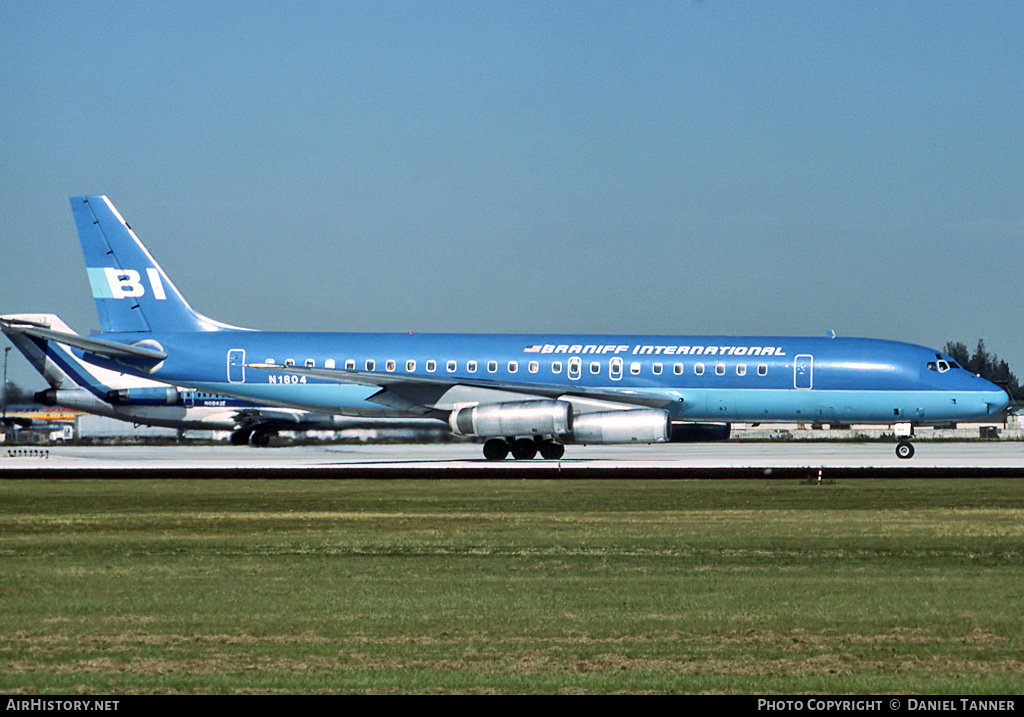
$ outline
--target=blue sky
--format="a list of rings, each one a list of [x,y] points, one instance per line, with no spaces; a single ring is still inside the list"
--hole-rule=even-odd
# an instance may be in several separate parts
[[[1020,274],[1024,248],[1024,3],[591,2],[85,3],[12,1],[0,4],[0,186],[8,199],[0,271],[0,312],[56,312],[81,333],[98,326],[67,200],[74,194],[107,194],[197,310],[228,323],[270,329],[383,331],[558,332],[856,335],[907,340],[940,348],[949,339],[985,344],[1024,375]],[[11,353],[13,379],[43,385],[17,353]]]

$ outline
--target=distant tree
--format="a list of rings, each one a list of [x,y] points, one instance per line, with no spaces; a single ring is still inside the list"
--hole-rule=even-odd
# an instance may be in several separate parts
[[[34,393],[19,386],[15,382],[8,381],[6,385],[0,393],[0,398],[9,405],[35,403]]]
[[[1017,378],[1010,369],[1006,361],[1000,360],[995,354],[991,354],[985,349],[984,340],[980,338],[973,354],[969,353],[966,345],[960,342],[947,342],[944,351],[960,365],[964,368],[989,380],[1006,389],[1012,400],[1017,401],[1024,399],[1024,394]]]
[[[966,369],[970,361],[970,352],[966,345],[961,342],[947,342],[944,348],[944,352],[960,365]]]

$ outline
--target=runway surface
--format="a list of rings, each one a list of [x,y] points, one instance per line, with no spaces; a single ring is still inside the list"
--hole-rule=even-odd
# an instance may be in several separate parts
[[[835,442],[733,443],[606,446],[568,446],[562,460],[485,461],[477,444],[388,445],[317,445],[263,448],[216,445],[0,447],[0,478],[147,477],[463,478],[629,478],[818,478],[859,477],[1024,477],[1024,442],[1007,441],[937,442],[916,442],[916,455],[908,460],[896,459],[892,442]]]

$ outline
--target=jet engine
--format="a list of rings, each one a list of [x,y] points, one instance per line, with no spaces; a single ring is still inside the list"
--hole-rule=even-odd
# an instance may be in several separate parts
[[[668,441],[670,437],[670,418],[667,411],[655,409],[636,409],[628,410],[584,414],[576,416],[573,427],[572,442],[584,444],[660,443]]]
[[[573,418],[571,403],[555,400],[540,400],[466,406],[453,410],[448,419],[454,434],[467,436],[562,436],[573,432]]]
[[[59,394],[58,389],[50,388],[45,390],[37,392],[34,396],[34,400],[41,405],[50,406],[54,406],[58,405],[58,398]],[[68,393],[68,391],[64,389],[64,393]]]
[[[133,388],[112,390],[107,393],[107,399],[111,404],[120,405],[174,405],[180,402],[180,395],[175,387],[139,387]]]

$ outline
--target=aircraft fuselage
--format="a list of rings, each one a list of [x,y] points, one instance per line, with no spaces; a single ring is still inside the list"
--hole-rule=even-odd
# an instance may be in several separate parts
[[[533,387],[553,387],[585,404],[587,391],[663,401],[673,419],[692,421],[866,423],[944,423],[982,418],[1006,405],[1006,393],[923,346],[875,339],[839,338],[550,335],[304,333],[221,330],[216,332],[103,334],[104,339],[158,346],[169,356],[149,372],[136,368],[137,374],[169,383],[186,383],[208,392],[277,404],[362,415],[390,415],[404,413],[370,400],[381,388],[293,373],[293,369],[326,369],[398,380],[405,376],[475,384],[474,391],[441,391],[430,404],[445,411],[494,385],[493,392],[534,395]],[[107,359],[103,365],[125,371],[127,364]]]

